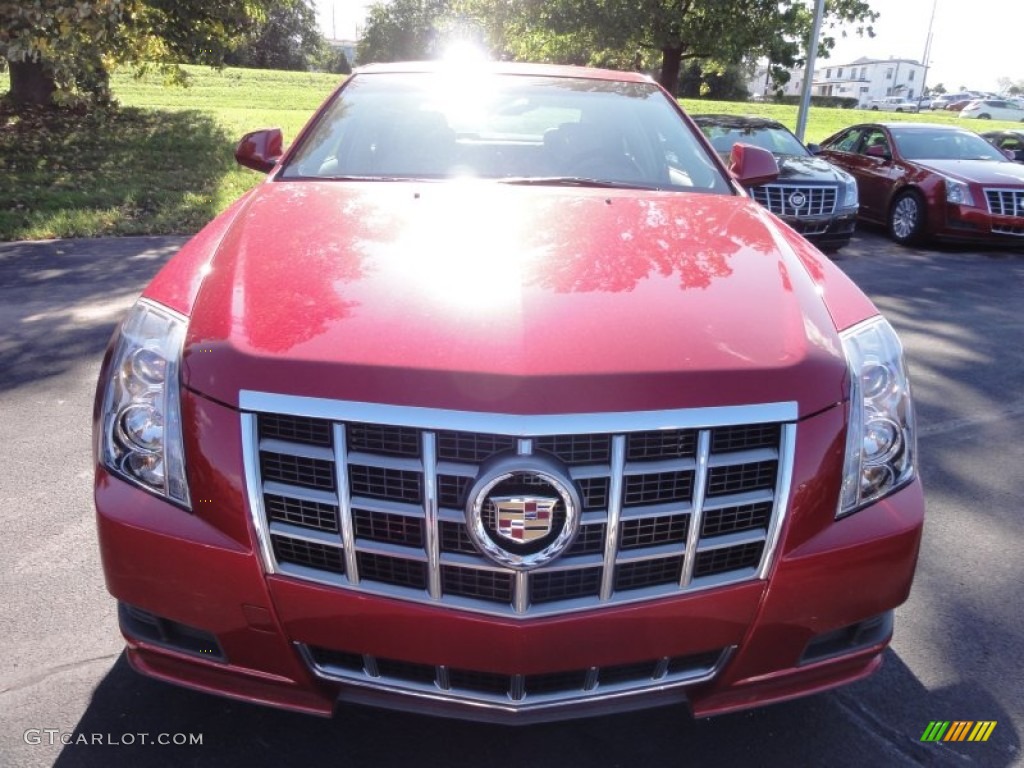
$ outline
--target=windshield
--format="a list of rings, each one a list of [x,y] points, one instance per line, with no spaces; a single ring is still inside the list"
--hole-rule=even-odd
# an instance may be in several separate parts
[[[719,154],[728,155],[735,143],[749,144],[766,149],[777,155],[787,155],[806,156],[811,153],[787,130],[779,126],[759,125],[736,125],[702,124],[701,128]]]
[[[1006,156],[978,135],[964,131],[949,130],[935,131],[909,130],[898,128],[892,128],[891,133],[901,156],[910,160],[943,159],[1008,161]]]
[[[727,181],[662,92],[653,84],[559,77],[434,72],[428,73],[370,73],[353,76],[290,158],[279,179],[337,179],[366,181],[411,179],[478,178],[520,183],[576,183],[730,193]]]

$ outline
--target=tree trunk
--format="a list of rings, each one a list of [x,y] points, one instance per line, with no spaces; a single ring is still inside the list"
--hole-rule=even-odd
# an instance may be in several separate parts
[[[675,96],[677,92],[683,51],[682,47],[666,47],[662,49],[662,61],[661,72],[659,80],[660,84],[671,94]]]
[[[10,98],[15,104],[26,105],[51,106],[56,88],[54,78],[43,63],[39,61],[12,62],[8,62],[10,73]]]

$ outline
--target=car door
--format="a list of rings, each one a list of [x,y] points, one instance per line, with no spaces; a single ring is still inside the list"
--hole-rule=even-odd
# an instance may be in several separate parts
[[[837,141],[828,144],[824,153],[829,159],[852,174],[857,180],[860,206],[859,216],[884,222],[894,178],[898,176],[892,157],[891,141],[886,131],[880,126],[860,126],[836,137]]]

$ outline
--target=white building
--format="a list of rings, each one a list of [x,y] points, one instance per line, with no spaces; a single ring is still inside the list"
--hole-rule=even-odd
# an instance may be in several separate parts
[[[815,70],[811,93],[818,95],[856,98],[860,107],[866,107],[869,101],[890,96],[899,96],[909,99],[920,97],[922,91],[926,68],[915,60],[892,58],[884,60],[861,58],[849,64],[827,65]]]
[[[819,68],[815,69],[812,84],[812,95],[856,98],[859,107],[866,107],[869,101],[887,96],[900,96],[911,99],[921,96],[926,68],[915,60],[891,58],[882,60],[878,59],[861,58],[849,64],[833,64],[827,61]],[[751,95],[774,94],[776,90],[767,79],[767,68],[763,64],[758,66],[747,86]],[[783,89],[783,94],[789,96],[799,95],[803,84],[804,68],[790,69],[790,79]]]

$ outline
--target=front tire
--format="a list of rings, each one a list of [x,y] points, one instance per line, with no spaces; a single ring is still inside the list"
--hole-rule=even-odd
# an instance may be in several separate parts
[[[897,195],[891,206],[888,218],[888,231],[891,239],[901,245],[911,245],[919,239],[925,222],[925,210],[924,201],[918,193],[908,190]]]

